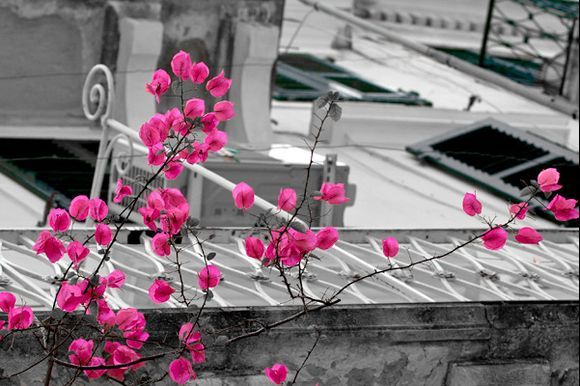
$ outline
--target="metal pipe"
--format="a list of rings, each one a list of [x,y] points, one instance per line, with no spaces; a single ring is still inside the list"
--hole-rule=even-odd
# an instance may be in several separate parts
[[[235,183],[208,169],[198,164],[189,164],[185,162],[182,162],[185,168],[197,173],[203,177],[211,181],[221,187],[232,192],[236,185]],[[133,146],[135,151],[140,153],[147,154],[147,147],[137,144],[141,142],[138,132],[119,122],[113,119],[107,119],[106,124],[107,126],[116,131],[131,138],[137,142]],[[270,212],[279,218],[285,221],[289,221],[293,216],[288,212],[278,209],[277,206],[262,198],[256,195],[254,203],[260,209]],[[295,217],[292,222],[298,224],[305,226],[306,224],[301,220]]]
[[[495,0],[489,0],[488,9],[485,27],[483,35],[482,43],[480,51],[479,62],[479,67],[484,67],[485,63],[485,58],[487,54],[487,47],[489,35],[491,28],[491,22],[493,15],[495,4]]]
[[[325,4],[321,1],[311,0],[298,0],[305,4],[365,30],[375,33],[416,52],[462,72],[496,85],[523,97],[567,115],[574,119],[578,119],[578,106],[559,96],[548,95],[539,90],[524,86],[505,77],[440,51],[401,36],[385,28],[359,18],[349,13]]]

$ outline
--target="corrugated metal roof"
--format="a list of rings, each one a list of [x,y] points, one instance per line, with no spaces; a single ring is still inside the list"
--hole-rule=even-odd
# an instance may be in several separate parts
[[[353,285],[340,296],[343,304],[513,300],[553,300],[578,298],[578,233],[569,231],[544,231],[545,241],[539,246],[525,246],[512,243],[502,251],[489,252],[476,242],[443,259],[380,275]],[[329,251],[315,250],[306,270],[304,289],[312,296],[329,296],[353,279],[389,266],[381,251],[380,239],[388,234],[396,235],[402,242],[401,253],[392,262],[393,266],[401,266],[448,251],[474,234],[477,230],[449,231],[426,230],[419,231],[355,230],[341,229],[341,240]],[[204,239],[211,234],[216,235],[213,240],[204,242],[205,253],[216,252],[216,257],[211,261],[222,270],[223,282],[215,289],[211,307],[242,307],[288,305],[288,295],[279,275],[271,269],[261,268],[258,262],[245,256],[242,241],[252,230],[238,228],[201,230],[200,237]],[[54,278],[60,276],[69,262],[64,258],[57,264],[50,264],[44,256],[37,256],[30,248],[39,230],[0,231],[0,288],[14,292],[25,303],[37,309],[51,308],[57,287]],[[151,251],[149,238],[139,229],[131,229],[122,234],[123,243],[116,244],[101,273],[104,275],[116,268],[124,271],[128,277],[121,290],[108,290],[107,297],[113,307],[135,306],[141,308],[158,308],[147,298],[147,290],[155,278],[162,277],[173,281],[177,280],[174,267],[167,258],[159,258]],[[203,260],[195,246],[184,239],[184,248],[180,255],[188,295],[199,297],[198,303],[202,302],[202,293],[196,290],[197,271],[203,267]],[[90,273],[100,259],[96,246],[91,246],[92,252],[81,269]],[[168,301],[162,307],[180,307],[176,301]],[[134,239],[140,235],[140,244],[126,244],[127,240]],[[76,237],[82,238],[88,231],[77,231]],[[291,280],[296,280],[295,275],[290,274]]]

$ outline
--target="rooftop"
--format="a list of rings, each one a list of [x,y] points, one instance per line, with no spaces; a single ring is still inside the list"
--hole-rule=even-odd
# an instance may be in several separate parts
[[[360,281],[341,294],[342,304],[366,304],[454,302],[517,300],[572,300],[578,298],[578,233],[571,231],[541,230],[546,240],[539,247],[511,244],[499,253],[486,250],[477,241],[442,259],[380,275],[371,280]],[[476,234],[477,229],[445,230],[406,230],[340,229],[341,240],[329,251],[316,250],[306,270],[305,290],[314,296],[331,295],[353,279],[390,266],[401,266],[447,252]],[[201,229],[198,237],[206,242],[202,243],[206,254],[215,252],[216,256],[211,262],[223,271],[224,280],[215,290],[209,307],[246,307],[292,305],[280,277],[272,270],[261,268],[259,262],[246,256],[242,240],[253,231],[246,228],[220,228],[216,229]],[[50,309],[58,286],[54,281],[66,268],[66,261],[51,265],[44,256],[38,256],[30,248],[38,233],[37,229],[0,231],[0,279],[5,289],[15,293],[26,303],[39,310]],[[178,279],[169,258],[160,258],[152,252],[149,239],[143,228],[128,228],[122,234],[102,272],[103,276],[117,268],[126,273],[127,279],[122,290],[109,290],[108,297],[112,306],[125,307],[129,305],[141,308],[160,307],[151,303],[146,292],[154,278],[162,277],[174,281]],[[181,256],[186,289],[194,296],[197,286],[196,273],[204,266],[203,257],[192,243],[183,239]],[[402,242],[400,256],[388,262],[383,256],[380,241],[387,234],[395,236]],[[90,273],[100,258],[97,247],[93,244],[91,253],[81,268],[81,272]],[[75,238],[82,239],[90,230],[75,230]],[[161,306],[173,308],[181,306],[171,300]],[[201,304],[203,296],[201,292],[197,303]]]

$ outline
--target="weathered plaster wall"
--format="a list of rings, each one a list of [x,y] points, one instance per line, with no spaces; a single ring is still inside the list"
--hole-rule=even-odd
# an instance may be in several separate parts
[[[73,0],[5,0],[0,3],[0,86],[0,115],[3,124],[21,120],[34,121],[44,124],[82,115],[80,97],[85,73],[100,59],[102,27],[104,12],[104,0],[79,1]]]
[[[168,69],[172,55],[179,49],[191,52],[193,60],[205,60],[212,69],[224,69],[227,75],[231,72],[234,36],[237,23],[242,22],[281,27],[283,15],[283,0],[36,0],[2,0],[0,4],[0,77],[0,109],[1,125],[52,124],[86,123],[81,108],[81,92],[86,73],[96,63],[104,63],[116,71],[119,42],[119,19],[126,17],[135,19],[161,21],[163,25],[162,48],[157,66]],[[163,111],[176,103],[175,98],[163,98],[158,108]]]
[[[225,327],[238,324],[249,328],[247,320],[277,321],[291,314],[292,310],[287,308],[211,310],[207,311],[207,333],[212,333],[207,364],[197,367],[201,385],[265,385],[262,369],[277,360],[286,363],[292,372],[297,369],[313,342],[315,330],[322,331],[323,337],[300,377],[298,385],[445,385],[451,386],[528,385],[578,385],[578,302],[455,304],[367,306],[337,307],[314,313],[257,337],[244,340],[226,347],[217,345],[217,331]],[[13,372],[38,358],[32,338],[20,338],[13,342],[3,341],[0,359],[5,374]],[[190,316],[181,311],[148,312],[147,319],[152,338],[175,343],[175,330]],[[32,371],[4,384],[32,385],[39,383],[46,369],[43,364]],[[130,383],[158,375],[168,364],[162,362],[139,371]],[[60,367],[56,385],[66,380],[66,371]],[[242,329],[225,334],[230,338],[240,333]]]

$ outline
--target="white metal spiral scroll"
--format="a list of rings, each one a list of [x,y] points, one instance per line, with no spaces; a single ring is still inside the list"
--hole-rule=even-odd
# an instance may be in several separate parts
[[[111,132],[112,128],[109,124],[113,111],[115,99],[115,88],[113,75],[110,69],[106,66],[102,64],[97,64],[89,72],[87,76],[83,87],[82,100],[83,111],[88,120],[95,121],[99,120],[103,131],[101,137],[93,181],[90,194],[92,198],[99,196],[102,186],[107,164],[116,142],[122,139],[126,140],[129,146],[129,153],[118,153],[114,163],[115,167],[119,176],[125,175],[131,167],[134,154],[134,148],[133,139],[129,136],[123,133],[119,133],[111,138]],[[104,83],[101,82],[104,77]]]

